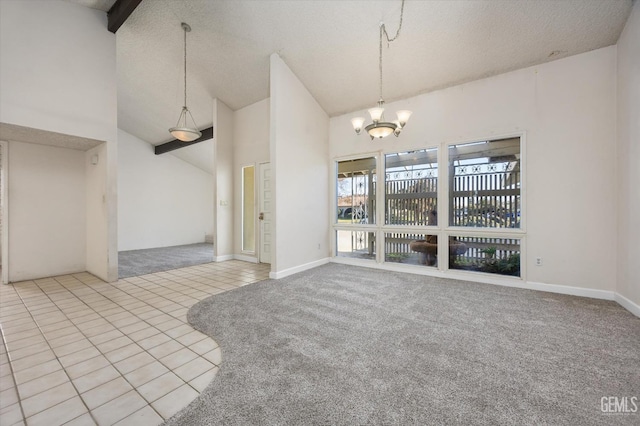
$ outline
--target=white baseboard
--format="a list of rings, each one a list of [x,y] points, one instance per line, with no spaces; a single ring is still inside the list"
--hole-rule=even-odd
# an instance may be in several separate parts
[[[525,281],[512,277],[487,275],[460,271],[441,271],[434,268],[428,268],[386,263],[384,264],[348,258],[333,257],[328,260],[335,263],[399,272],[461,280],[540,291],[606,300],[615,301],[634,315],[640,318],[640,305],[614,291],[584,288],[571,286]],[[271,273],[269,278],[282,278],[290,274],[281,276],[277,273]],[[291,273],[299,272],[319,265],[311,266]],[[286,270],[279,273],[289,272]]]
[[[486,275],[480,276],[479,274],[462,271],[440,271],[434,268],[415,267],[411,265],[387,264],[374,263],[356,259],[335,257],[330,259],[331,262],[356,266],[366,267],[397,272],[412,273],[422,275],[461,280],[540,291],[606,300],[615,301],[634,315],[640,318],[640,306],[627,298],[613,291],[601,290],[554,284],[551,284],[520,280],[509,277]]]
[[[319,260],[311,262],[291,268],[286,269],[281,271],[271,272],[269,274],[269,278],[274,279],[281,279],[299,272],[302,272],[325,264],[329,263],[330,259],[328,258],[324,258]]]
[[[258,258],[251,256],[239,254],[234,254],[233,257],[233,259],[247,262],[254,263],[259,263]]]
[[[224,255],[220,256],[213,256],[213,262],[221,262],[234,259],[234,255]]]
[[[640,318],[640,306],[624,296],[619,294],[620,293],[615,293],[615,301],[629,311],[636,316]]]
[[[561,285],[533,282],[523,282],[521,288],[569,295],[614,301],[616,293],[612,291],[600,290]]]
[[[331,262],[355,266],[377,269],[395,272],[405,273],[449,279],[513,287],[521,287],[524,282],[520,278],[516,277],[477,273],[459,270],[442,271],[434,267],[427,267],[419,265],[403,264],[391,262],[379,263],[364,260],[345,257],[335,257],[330,259]]]

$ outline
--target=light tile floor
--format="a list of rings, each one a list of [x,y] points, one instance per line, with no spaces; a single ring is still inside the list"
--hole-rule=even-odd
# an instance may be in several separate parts
[[[215,376],[222,359],[220,349],[214,340],[193,329],[186,321],[187,308],[206,297],[268,278],[269,266],[236,261],[227,261],[196,266],[124,279],[114,283],[106,283],[88,273],[83,273],[47,278],[0,286],[0,324],[3,340],[0,350],[0,426],[20,424],[37,425],[157,425],[177,412],[196,398]]]

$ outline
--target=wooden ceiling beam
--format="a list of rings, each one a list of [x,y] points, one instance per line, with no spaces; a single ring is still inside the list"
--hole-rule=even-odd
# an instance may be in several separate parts
[[[119,28],[120,28],[141,2],[143,0],[117,0],[107,13],[108,19],[108,30],[115,34]]]
[[[201,142],[212,139],[213,137],[213,126],[205,129],[201,130],[202,136],[199,138],[191,142],[183,142],[176,139],[159,145],[156,145],[154,149],[156,155],[158,155],[175,150],[188,146]]]

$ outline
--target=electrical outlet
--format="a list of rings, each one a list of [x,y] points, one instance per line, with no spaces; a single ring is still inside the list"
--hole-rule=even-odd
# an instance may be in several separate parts
[[[536,257],[535,262],[536,266],[542,266],[543,264],[543,262],[542,257]]]

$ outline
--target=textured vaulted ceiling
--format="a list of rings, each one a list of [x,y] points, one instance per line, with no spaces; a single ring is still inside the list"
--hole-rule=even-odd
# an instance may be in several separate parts
[[[118,120],[120,128],[153,144],[171,140],[167,130],[176,123],[182,103],[182,21],[189,23],[194,30],[188,35],[188,103],[200,128],[209,127],[212,122],[212,99],[217,98],[236,110],[269,96],[269,55],[275,51],[280,55],[329,115],[333,116],[372,106],[378,99],[378,34],[380,21],[385,22],[391,34],[397,27],[402,1],[296,0],[281,1],[263,0],[144,0],[117,33],[118,87]],[[404,24],[399,39],[384,51],[384,96],[389,101],[615,44],[631,11],[631,0],[408,1],[405,6]]]

